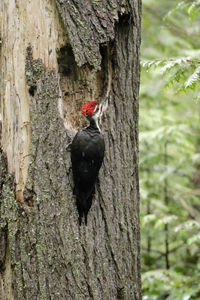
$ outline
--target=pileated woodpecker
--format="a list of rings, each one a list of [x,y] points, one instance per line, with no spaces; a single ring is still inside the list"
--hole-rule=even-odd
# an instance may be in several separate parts
[[[90,124],[88,127],[84,128],[77,133],[72,142],[71,147],[71,155],[72,167],[74,183],[74,194],[76,197],[76,203],[79,215],[79,224],[81,225],[83,214],[85,218],[85,223],[87,226],[87,215],[91,207],[92,203],[92,199],[94,195],[95,191],[95,183],[97,179],[99,171],[103,161],[105,148],[104,138],[99,128],[99,120],[104,112],[107,108],[108,104],[108,100],[106,97],[100,104],[94,101],[90,101],[83,105],[82,110],[82,114],[89,120]]]

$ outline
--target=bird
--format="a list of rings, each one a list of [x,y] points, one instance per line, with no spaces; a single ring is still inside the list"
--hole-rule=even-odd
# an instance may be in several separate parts
[[[82,129],[78,131],[73,140],[71,144],[71,157],[74,186],[73,194],[75,195],[76,199],[76,204],[79,216],[79,225],[83,224],[82,223],[82,218],[85,217],[85,224],[87,227],[87,216],[92,204],[92,200],[94,196],[95,192],[95,184],[97,180],[99,171],[101,167],[104,157],[105,148],[105,144],[103,135],[100,130],[99,125],[101,118],[103,114],[107,109],[108,105],[108,98],[106,98],[100,103],[93,101],[89,101],[85,103],[82,107],[82,112],[83,116],[87,118],[90,122],[89,126]]]

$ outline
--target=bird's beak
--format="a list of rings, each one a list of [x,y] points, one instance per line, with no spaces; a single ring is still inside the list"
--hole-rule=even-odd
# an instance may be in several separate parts
[[[105,98],[101,101],[101,102],[99,106],[100,111],[99,120],[99,121],[101,125],[101,120],[103,113],[107,110],[108,106],[108,97],[107,97]]]
[[[102,115],[108,108],[108,97],[107,97],[103,99],[100,104],[100,108]]]

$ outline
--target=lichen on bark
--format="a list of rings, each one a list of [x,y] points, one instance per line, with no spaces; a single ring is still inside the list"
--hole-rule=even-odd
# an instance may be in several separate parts
[[[11,253],[15,253],[15,246],[14,239],[16,231],[17,217],[17,211],[18,207],[15,200],[15,188],[14,177],[8,173],[7,164],[7,158],[0,147],[0,295],[2,300],[13,299],[13,290],[12,281],[13,279],[12,274],[11,263],[15,261],[11,261]]]

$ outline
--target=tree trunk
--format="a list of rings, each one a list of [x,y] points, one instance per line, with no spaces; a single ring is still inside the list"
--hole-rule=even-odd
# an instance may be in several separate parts
[[[1,98],[2,132],[0,160],[0,300],[85,299],[141,299],[140,284],[138,161],[138,107],[140,24],[141,5],[140,0],[131,1],[105,0],[84,1],[70,0],[37,0],[33,1],[13,0],[2,0],[0,4],[1,12]],[[105,159],[101,169],[93,203],[88,215],[88,225],[79,226],[77,209],[73,195],[73,186],[70,153],[65,149],[79,127],[84,126],[84,120],[80,113],[81,107],[87,100],[99,100],[110,93],[109,110],[103,119],[102,130],[104,134],[106,147]]]

